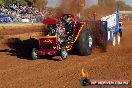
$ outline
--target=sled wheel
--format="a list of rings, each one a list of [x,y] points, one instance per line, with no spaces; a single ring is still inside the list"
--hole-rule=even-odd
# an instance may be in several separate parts
[[[89,79],[88,79],[84,77],[80,80],[81,85],[83,86],[87,86],[91,84]]]
[[[122,36],[122,32],[119,32],[120,38],[122,38],[123,34]]]
[[[32,60],[36,60],[38,58],[37,53],[37,52],[36,48],[33,48],[32,51]]]
[[[122,39],[122,29],[119,29],[120,36]]]
[[[102,47],[102,51],[106,52],[107,50],[107,44],[108,40],[107,42],[108,38],[108,34],[107,30],[103,30],[104,32],[103,37],[104,35],[104,43],[102,45],[103,49]]]
[[[113,34],[112,45],[115,46],[116,44],[116,34],[115,33]]]
[[[63,60],[67,59],[68,53],[66,49],[67,48],[62,48],[61,51],[61,56],[62,60]]]
[[[107,50],[107,41],[109,37],[108,33],[109,34],[109,32],[107,32],[107,30],[100,28],[102,29],[98,29],[98,33],[99,33],[97,37],[98,37],[98,40],[96,40],[100,42],[98,42],[100,47],[103,52],[106,52]]]
[[[78,50],[80,54],[81,55],[85,55],[83,56],[87,55],[90,55],[92,51],[93,40],[92,37],[92,31],[89,29],[83,29],[79,36],[77,43],[78,41]]]
[[[117,33],[117,41],[118,45],[119,45],[121,41],[121,37],[120,33]]]

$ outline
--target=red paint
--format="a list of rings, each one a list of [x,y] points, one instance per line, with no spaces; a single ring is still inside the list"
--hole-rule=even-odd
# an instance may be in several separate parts
[[[43,20],[43,24],[57,24],[59,20],[55,18],[48,18]]]
[[[58,51],[59,50],[53,49],[39,49],[41,50],[37,51],[37,54],[40,55],[56,55]]]

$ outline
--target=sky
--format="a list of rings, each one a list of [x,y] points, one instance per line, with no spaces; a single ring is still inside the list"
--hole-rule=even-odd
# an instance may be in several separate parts
[[[55,7],[59,6],[59,4],[61,0],[48,0],[48,6],[51,7]],[[132,6],[132,0],[120,0],[123,1],[127,4]],[[97,1],[99,0],[89,0],[91,6],[92,5],[97,4]],[[69,0],[65,0],[67,1]],[[86,1],[87,1],[88,0],[86,0]]]
[[[127,3],[126,4],[130,5],[131,7],[132,5],[132,0],[121,0]]]

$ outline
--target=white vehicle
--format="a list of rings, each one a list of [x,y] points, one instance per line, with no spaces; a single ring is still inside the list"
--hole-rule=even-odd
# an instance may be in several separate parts
[[[117,43],[119,45],[121,40],[122,32],[122,24],[124,24],[120,21],[119,17],[120,15],[118,9],[114,14],[104,17],[101,18],[101,21],[107,21],[107,27],[108,37],[108,41],[110,41],[114,47]]]

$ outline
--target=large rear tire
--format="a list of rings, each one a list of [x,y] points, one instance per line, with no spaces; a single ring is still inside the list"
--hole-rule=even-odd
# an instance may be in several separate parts
[[[80,55],[87,56],[85,55],[90,55],[92,51],[93,40],[92,35],[92,31],[89,29],[83,29],[80,34],[77,42],[78,42],[78,50],[80,54]]]

